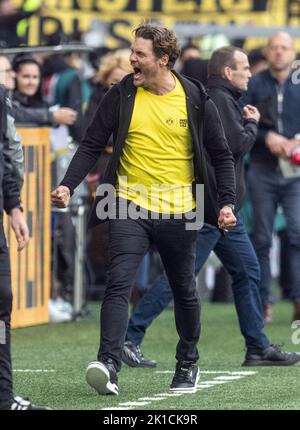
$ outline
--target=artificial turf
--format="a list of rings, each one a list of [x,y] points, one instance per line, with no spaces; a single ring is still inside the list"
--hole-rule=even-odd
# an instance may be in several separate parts
[[[81,321],[56,324],[13,330],[12,343],[15,393],[32,399],[35,403],[44,404],[56,409],[98,410],[104,408],[123,408],[127,402],[141,402],[141,398],[151,398],[143,401],[144,405],[129,406],[133,409],[154,410],[219,410],[300,409],[300,363],[291,367],[271,367],[249,368],[241,367],[245,352],[243,339],[239,332],[237,320],[233,306],[229,304],[213,304],[205,303],[202,307],[202,333],[199,345],[200,355],[200,366],[203,372],[223,372],[225,373],[202,373],[200,383],[231,374],[225,372],[256,371],[255,374],[203,389],[193,394],[154,400],[156,394],[167,393],[172,377],[172,373],[157,373],[164,371],[173,371],[175,364],[175,347],[178,338],[175,330],[172,310],[166,310],[151,326],[142,345],[142,349],[146,357],[156,359],[159,366],[155,369],[133,369],[124,365],[119,375],[120,396],[99,396],[85,383],[85,369],[88,362],[96,359],[99,335],[98,330],[98,305],[90,304],[91,316]],[[292,344],[291,313],[292,309],[289,303],[283,302],[276,305],[274,313],[274,322],[266,327],[266,332],[273,343],[284,343],[284,350],[300,351],[300,344]],[[40,370],[43,372],[33,372],[25,370]]]

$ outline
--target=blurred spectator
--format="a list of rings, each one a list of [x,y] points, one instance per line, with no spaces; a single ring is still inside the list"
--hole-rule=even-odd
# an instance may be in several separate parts
[[[13,113],[17,123],[34,123],[38,125],[71,125],[75,122],[77,115],[75,111],[69,108],[61,108],[54,111],[51,110],[46,102],[42,99],[41,88],[41,74],[40,65],[33,57],[26,55],[16,56],[13,62],[13,67],[16,79],[16,86],[13,95]]]
[[[299,270],[300,252],[300,168],[293,168],[289,160],[293,150],[299,145],[299,141],[296,137],[300,132],[300,125],[298,117],[300,106],[300,86],[293,83],[292,78],[292,65],[295,59],[295,52],[292,38],[286,33],[280,32],[271,36],[266,49],[266,55],[270,69],[261,72],[251,79],[248,91],[243,99],[243,103],[256,105],[261,113],[258,136],[257,140],[251,155],[251,161],[248,173],[248,185],[251,199],[254,210],[253,231],[252,235],[254,246],[261,266],[261,293],[266,319],[271,318],[271,308],[270,291],[271,287],[270,254],[276,209],[281,204],[287,223],[287,232],[289,244],[290,266],[291,296],[294,306],[293,320],[300,320],[300,274]]]
[[[23,8],[17,9],[14,4],[11,0],[0,0],[0,46],[6,48],[15,47],[19,46],[21,41],[17,33],[17,26],[20,21],[31,16],[35,13],[39,11],[40,7],[40,1],[36,2],[36,7],[27,11],[24,3]]]
[[[112,85],[120,80],[125,76],[133,71],[129,61],[130,50],[124,49],[111,52],[103,56],[100,63],[99,69],[93,80],[94,90],[91,95],[87,109],[84,118],[85,127],[87,127],[91,121],[98,105],[109,88]]]
[[[206,60],[199,58],[193,58],[195,59],[190,59],[185,62],[183,68],[181,72],[182,74],[194,79],[196,79],[203,83],[203,85],[207,85],[207,74],[208,60]]]
[[[100,66],[100,63],[102,59],[106,54],[114,52],[113,51],[113,50],[107,47],[102,47],[94,49],[92,52],[89,53],[88,58],[91,65],[95,71],[99,71],[98,70]]]
[[[46,58],[42,68],[43,72],[43,94],[47,102],[51,105],[55,105],[68,107],[77,112],[77,118],[75,123],[69,127],[70,134],[76,143],[81,140],[82,132],[82,115],[83,99],[81,81],[79,76],[76,70],[68,65],[63,55],[57,54]]]
[[[250,69],[252,76],[254,76],[264,70],[268,69],[268,63],[266,57],[264,53],[264,48],[257,48],[252,50],[251,50],[248,55],[250,67]]]
[[[82,103],[82,108],[85,112],[91,93],[91,87],[89,81],[88,83],[88,79],[93,75],[93,71],[88,62],[83,61],[82,57],[83,56],[76,52],[71,52],[66,54],[65,54],[64,58],[67,65],[69,65],[73,69],[77,71],[80,81],[81,85]]]
[[[207,81],[207,70],[208,60],[203,60],[201,57],[200,51],[198,47],[192,43],[188,43],[183,45],[181,49],[179,60],[176,64],[176,70],[185,75],[192,78],[201,81],[205,85]]]
[[[182,70],[186,61],[192,59],[196,58],[200,58],[200,53],[199,49],[195,44],[191,43],[186,43],[188,44],[183,45],[181,49],[179,58],[176,64],[176,67],[180,73],[181,69]]]

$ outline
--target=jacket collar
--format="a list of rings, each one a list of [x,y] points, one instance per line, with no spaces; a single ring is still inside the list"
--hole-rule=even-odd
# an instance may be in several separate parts
[[[231,94],[234,98],[236,100],[237,100],[241,97],[242,93],[238,90],[227,80],[219,76],[214,75],[214,76],[209,77],[207,87],[208,89],[215,88],[221,88],[225,90]]]

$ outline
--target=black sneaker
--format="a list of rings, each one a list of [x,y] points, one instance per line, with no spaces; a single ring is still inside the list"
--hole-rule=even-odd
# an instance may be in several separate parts
[[[241,366],[287,366],[292,365],[300,361],[300,354],[298,353],[281,351],[280,347],[277,345],[270,345],[269,347],[261,351],[261,353],[255,353],[247,352],[246,355],[245,360]]]
[[[123,346],[122,361],[131,367],[148,368],[153,368],[157,366],[157,364],[155,360],[147,359],[145,359],[143,354],[139,346],[134,345],[131,341],[126,341]]]
[[[175,373],[171,384],[170,391],[171,392],[196,393],[196,386],[200,377],[200,371],[197,365],[197,363],[185,361],[177,361]]]
[[[118,395],[119,391],[117,384],[118,380],[116,370],[111,359],[109,359],[104,362],[94,361],[89,364],[86,371],[86,380],[89,385],[97,391],[100,395],[113,394]]]
[[[21,397],[18,396],[14,398],[13,402],[10,406],[9,410],[50,410],[50,408],[41,406],[39,406],[32,404],[29,400],[21,398]]]

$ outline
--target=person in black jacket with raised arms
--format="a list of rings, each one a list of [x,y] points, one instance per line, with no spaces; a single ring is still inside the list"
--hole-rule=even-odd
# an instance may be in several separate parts
[[[257,109],[250,105],[246,105],[243,110],[239,107],[238,101],[242,93],[247,90],[248,82],[251,76],[247,55],[243,50],[233,47],[224,47],[215,51],[210,59],[208,68],[209,74],[207,90],[209,95],[217,107],[221,118],[228,143],[234,157],[236,180],[236,209],[237,225],[225,235],[213,225],[205,224],[203,228],[198,232],[195,271],[196,276],[203,266],[211,251],[214,251],[232,276],[232,285],[236,309],[238,316],[241,332],[244,337],[247,351],[243,366],[293,365],[300,360],[300,355],[282,352],[277,346],[271,345],[263,330],[262,306],[259,292],[260,270],[257,258],[244,226],[242,217],[239,212],[244,198],[245,188],[243,156],[253,148],[256,139],[258,123],[260,115]],[[147,329],[155,318],[167,307],[172,298],[172,293],[165,274],[156,280],[137,305],[129,321],[123,352],[123,361],[131,367],[153,367],[153,360],[146,360],[141,352],[140,345],[145,335]]]
[[[175,299],[175,313],[176,327],[180,338],[176,352],[177,365],[171,385],[171,392],[195,392],[199,375],[197,343],[200,335],[199,305],[196,293],[194,271],[196,237],[199,224],[187,221],[204,206],[203,196],[197,196],[198,184],[205,184],[205,219],[224,230],[235,226],[236,220],[232,210],[235,200],[235,186],[233,158],[227,144],[216,107],[206,94],[200,83],[194,83],[171,70],[179,54],[178,39],[174,32],[163,27],[146,24],[135,29],[130,60],[134,73],[127,76],[107,93],[100,104],[80,146],[75,155],[60,186],[52,192],[52,203],[58,207],[67,207],[74,189],[84,178],[96,161],[113,133],[114,150],[104,178],[108,192],[115,186],[117,194],[117,209],[127,210],[118,217],[112,211],[109,215],[110,231],[110,262],[108,272],[108,280],[101,311],[101,336],[98,360],[89,364],[86,375],[87,381],[99,394],[118,394],[117,374],[121,366],[121,358],[128,318],[128,304],[132,282],[139,264],[153,242],[156,246],[166,269]],[[103,195],[101,186],[90,224],[94,224],[104,217]],[[216,172],[216,181],[211,181],[207,168],[206,151]]]

